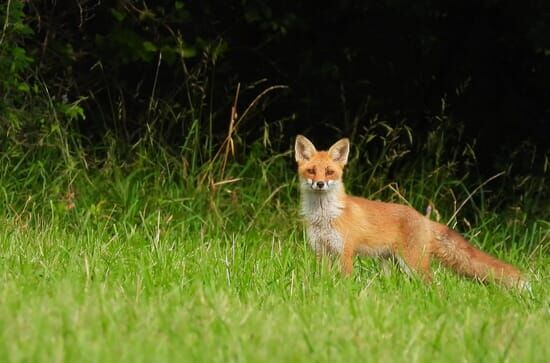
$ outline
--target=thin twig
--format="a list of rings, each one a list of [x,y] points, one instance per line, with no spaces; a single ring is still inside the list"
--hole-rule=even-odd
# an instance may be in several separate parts
[[[288,186],[290,184],[286,183],[276,188],[268,197],[256,211],[256,212],[250,221],[245,231],[246,233],[250,230],[260,213],[270,200],[283,188]]]
[[[6,5],[6,11],[5,20],[2,31],[2,35],[0,38],[0,47],[3,42],[6,34],[9,21],[9,14],[10,10],[11,0],[8,0],[8,1]]]
[[[473,196],[473,195],[485,185],[491,181],[505,174],[505,172],[503,171],[491,177],[485,181],[473,190],[468,196],[459,206],[450,218],[447,223],[448,226],[454,218],[455,219],[460,210],[464,207],[464,206]]]
[[[264,95],[274,90],[279,89],[286,89],[289,87],[285,85],[277,85],[269,87],[260,93],[250,104],[236,122],[235,125],[235,130],[239,124],[243,121],[248,113],[259,101]]]
[[[259,101],[263,96],[272,91],[278,89],[288,88],[288,86],[282,85],[276,85],[267,88],[258,95],[248,106],[240,117],[237,110],[238,100],[240,92],[240,83],[238,83],[233,103],[231,108],[229,124],[227,135],[215,154],[211,159],[207,168],[207,171],[201,180],[200,184],[204,183],[204,179],[208,177],[210,170],[214,164],[215,161],[223,154],[223,160],[220,174],[218,176],[219,179],[223,179],[225,175],[225,171],[230,154],[234,156],[235,150],[235,145],[233,139],[233,135],[235,134],[238,127],[242,122],[250,111]],[[212,180],[209,184],[213,186],[214,182]]]
[[[224,158],[221,170],[220,178],[223,178],[229,154],[233,155],[235,151],[234,146],[233,135],[236,131],[238,127],[243,121],[252,108],[256,105],[263,96],[274,90],[288,88],[288,86],[280,85],[270,86],[260,93],[248,106],[240,117],[239,116],[237,110],[238,99],[240,91],[240,83],[238,83],[233,104],[231,110],[228,132],[225,139],[211,161],[215,161],[223,151],[224,153]]]
[[[187,98],[188,102],[188,105],[191,111],[192,120],[195,120],[195,111],[192,94],[191,93],[191,86],[190,82],[191,76],[187,67],[185,60],[185,55],[184,53],[185,51],[182,44],[180,44],[181,54],[180,60],[184,74],[186,93]],[[181,42],[181,40],[177,41]]]
[[[218,186],[233,183],[242,180],[242,178],[232,178],[234,179],[229,179],[216,182],[213,183],[212,186],[216,187]]]
[[[155,75],[154,81],[151,93],[149,105],[148,110],[148,114],[150,114],[153,104],[155,92],[156,87],[158,79],[159,71],[161,65],[162,57],[162,52],[159,52],[159,54],[157,66],[156,70]]]
[[[411,206],[411,205],[407,199],[403,196],[401,194],[398,190],[393,184],[397,185],[397,183],[389,183],[381,188],[374,192],[369,195],[369,199],[373,199],[374,196],[382,192],[387,189],[389,189],[395,193],[399,198],[409,206]]]
[[[223,179],[228,158],[229,154],[234,155],[234,144],[232,136],[235,129],[235,124],[238,116],[237,111],[237,107],[240,90],[240,83],[238,83],[237,88],[235,95],[233,104],[231,108],[229,126],[227,135],[224,141],[225,149],[224,157],[221,169],[220,179]]]
[[[394,185],[394,184],[397,185],[396,183],[390,183],[388,186],[388,188],[392,190],[401,200],[409,206],[412,207],[412,206],[408,200],[404,197]]]

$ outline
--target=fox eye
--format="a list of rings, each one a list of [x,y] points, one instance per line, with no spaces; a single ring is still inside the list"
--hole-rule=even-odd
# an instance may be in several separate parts
[[[334,174],[334,171],[330,169],[327,169],[326,171],[326,175],[329,176]]]
[[[305,171],[309,174],[310,174],[314,175],[315,173],[315,169],[311,168],[310,168]]]

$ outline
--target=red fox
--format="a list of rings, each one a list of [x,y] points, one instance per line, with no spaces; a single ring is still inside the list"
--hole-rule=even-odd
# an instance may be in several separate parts
[[[343,276],[351,274],[353,267],[353,258],[356,254],[383,257],[395,257],[406,272],[419,274],[425,281],[431,282],[430,258],[435,257],[460,274],[482,281],[493,281],[508,287],[531,290],[529,284],[515,267],[499,260],[475,248],[458,233],[446,226],[430,220],[412,208],[404,205],[374,201],[346,194],[342,180],[344,167],[347,163],[351,143],[346,137],[333,144],[328,151],[317,151],[314,145],[304,136],[298,134],[295,144],[295,158],[298,164],[301,196],[301,208],[306,224],[309,243],[318,255],[329,253],[339,255]]]

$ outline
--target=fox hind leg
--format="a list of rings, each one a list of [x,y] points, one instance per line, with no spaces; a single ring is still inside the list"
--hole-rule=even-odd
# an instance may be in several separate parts
[[[430,267],[430,252],[427,246],[423,246],[415,243],[410,243],[415,241],[409,241],[409,246],[410,247],[400,250],[397,258],[402,268],[409,276],[414,275],[420,275],[422,279],[428,283],[432,283],[432,273]]]

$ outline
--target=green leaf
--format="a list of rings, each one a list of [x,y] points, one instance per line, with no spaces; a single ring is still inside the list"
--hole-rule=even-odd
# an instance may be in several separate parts
[[[144,41],[143,43],[143,47],[145,51],[150,52],[155,52],[159,49],[151,42],[149,41]]]
[[[126,18],[126,14],[119,11],[115,9],[111,9],[111,13],[115,19],[119,22],[121,22]]]
[[[17,90],[25,93],[29,93],[30,92],[30,88],[28,84],[26,83],[19,83],[17,86]]]

